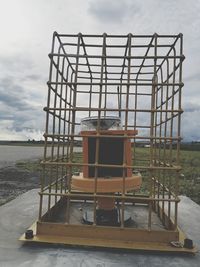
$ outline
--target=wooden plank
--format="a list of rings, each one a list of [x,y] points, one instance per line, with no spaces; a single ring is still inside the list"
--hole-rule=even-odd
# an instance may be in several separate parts
[[[78,238],[89,238],[97,240],[99,239],[110,240],[132,241],[137,242],[164,242],[179,241],[179,231],[153,230],[150,231],[145,229],[140,229],[113,227],[92,226],[84,225],[74,225],[54,223],[41,222],[37,222],[37,235],[47,235],[51,234],[52,235],[69,237]]]

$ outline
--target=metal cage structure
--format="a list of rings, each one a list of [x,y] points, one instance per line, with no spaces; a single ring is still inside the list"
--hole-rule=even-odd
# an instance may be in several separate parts
[[[183,34],[173,35],[136,35],[132,34],[124,35],[110,35],[105,33],[101,35],[75,34],[59,34],[54,32],[51,53],[49,54],[50,64],[47,105],[44,109],[46,113],[46,120],[44,158],[42,162],[43,170],[41,181],[39,217],[35,225],[34,234],[31,239],[23,237],[25,241],[31,241],[119,248],[185,252],[194,252],[194,248],[181,247],[173,246],[173,242],[182,242],[185,238],[178,226],[179,181],[180,169],[181,115],[183,111],[181,105],[181,99],[183,84],[182,80],[183,46]],[[118,225],[112,225],[98,223],[97,211],[101,201],[110,203],[111,199],[118,212]],[[110,117],[119,118],[121,123],[120,131],[102,130],[101,125],[103,120]],[[111,174],[115,169],[119,179],[118,189],[98,190],[101,186],[101,179],[112,181]],[[92,189],[82,190],[74,185],[74,177],[78,177],[85,171],[88,176],[88,182],[92,181]],[[89,120],[95,120],[95,129],[86,131],[81,128],[85,118]],[[126,186],[128,176],[139,178],[141,183],[135,188]],[[85,209],[90,211],[90,222],[83,223]],[[127,211],[133,222],[127,225],[126,220]],[[108,141],[102,150],[103,139]],[[90,151],[93,156],[93,160],[88,159]],[[87,147],[89,140],[94,144]],[[101,160],[107,155],[108,161]],[[117,155],[122,155],[119,161]],[[122,146],[118,149],[119,142]]]

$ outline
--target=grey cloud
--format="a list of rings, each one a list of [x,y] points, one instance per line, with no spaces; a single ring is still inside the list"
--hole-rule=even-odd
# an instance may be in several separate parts
[[[196,81],[200,81],[200,74],[198,73],[194,73],[196,74],[193,74],[189,76],[188,76],[183,80],[186,82]]]
[[[200,140],[199,133],[200,124],[199,117],[199,110],[198,112],[194,112],[190,113],[190,112],[184,114],[182,118],[182,135],[184,139],[184,141],[189,141]]]
[[[37,9],[36,1],[31,0],[27,7],[29,7],[26,13],[27,27],[24,27],[24,33],[21,39],[22,30],[17,23],[13,24],[10,28],[10,32],[5,35],[1,43],[2,47],[0,57],[0,77],[7,77],[1,83],[0,96],[2,101],[0,105],[0,120],[7,120],[13,123],[7,124],[8,127],[13,127],[20,131],[20,127],[35,127],[43,129],[44,120],[41,118],[45,113],[35,107],[31,104],[32,100],[37,104],[43,96],[40,89],[41,85],[45,88],[46,77],[42,78],[40,75],[48,75],[48,67],[46,55],[49,51],[51,43],[52,30],[54,29],[64,33],[70,31],[71,33],[80,31],[90,33],[98,33],[106,31],[110,33],[125,33],[132,32],[138,34],[149,34],[156,31],[160,34],[165,34],[183,32],[184,36],[184,53],[186,57],[183,68],[185,72],[183,79],[185,83],[183,95],[183,102],[187,101],[184,106],[184,111],[182,125],[184,137],[189,137],[195,134],[200,140],[199,121],[199,106],[187,102],[192,101],[196,103],[200,97],[199,90],[199,46],[200,35],[199,32],[200,18],[199,14],[200,8],[200,2],[194,0],[190,1],[184,0],[170,0],[166,1],[152,0],[147,1],[135,0],[96,0],[78,1],[79,5],[75,1],[71,1],[70,8],[72,12],[72,16],[66,17],[66,13],[64,8],[60,9],[59,15],[55,11],[58,7],[66,5],[65,1],[50,1],[53,3],[48,6],[48,12],[37,12],[38,24],[32,18],[33,10]],[[45,1],[41,1],[42,10],[46,9]],[[0,123],[0,124],[6,127],[6,123]],[[39,89],[34,90],[39,84]],[[6,26],[2,24],[2,30]],[[53,14],[55,15],[52,21]]]
[[[33,74],[31,75],[26,75],[25,78],[27,80],[41,80],[42,78],[42,76],[41,75]]]
[[[188,113],[195,112],[200,112],[200,105],[198,104],[193,103],[189,102],[191,103],[185,103],[184,106],[184,112],[188,112],[186,113],[190,112]]]
[[[23,88],[20,86],[13,83],[11,79],[3,79],[0,83],[0,101],[7,105],[8,107],[13,109],[13,110],[17,109],[18,110],[25,110],[28,108],[27,104],[25,100],[25,95],[24,97],[25,92]]]
[[[14,54],[16,55],[8,56],[9,55],[3,56],[5,55],[0,55],[0,66],[2,69],[2,71],[6,70],[12,72],[21,72],[25,70],[29,69],[33,67],[33,63],[32,62],[28,57],[23,54]]]
[[[20,132],[24,131],[22,130],[32,129],[32,131],[43,131],[44,127],[43,118],[44,120],[44,112],[41,110],[34,109],[34,108],[30,106],[30,108],[26,110],[25,111],[25,112],[16,111],[10,119],[12,122],[12,124],[7,127],[8,130],[12,130],[19,133]],[[9,118],[6,119],[9,120]]]
[[[182,129],[182,135],[184,139],[184,141],[189,141],[200,140],[199,134],[200,122],[199,118],[200,112],[200,104],[196,104],[191,102],[186,102],[184,105],[184,112],[182,116],[182,123],[181,121]]]
[[[13,133],[13,135],[23,136],[29,136],[30,132],[27,128],[35,129],[31,132],[43,132],[44,126],[44,115],[42,110],[42,106],[40,107],[41,96],[38,96],[33,89],[33,83],[37,86],[44,78],[34,70],[35,65],[32,60],[21,53],[16,54],[11,56],[9,55],[5,56],[0,54],[0,74],[1,78],[0,83],[0,122],[1,136],[6,135],[6,133]]]
[[[47,80],[46,75],[42,75],[35,72],[38,70],[38,65],[35,71],[36,66],[33,62],[28,56],[28,55],[21,54],[17,54],[10,56],[5,56],[0,54],[0,76],[5,80],[4,83],[7,79],[8,82],[14,77],[19,80],[23,82],[24,81],[41,81],[43,82]]]
[[[12,120],[13,119],[13,115],[11,114],[0,114],[0,120]]]
[[[34,107],[31,103],[26,101],[28,100],[25,95],[25,89],[19,85],[15,84],[12,79],[3,79],[0,83],[0,101],[2,104],[4,112],[2,116],[1,115],[0,119],[13,121],[12,122],[12,126],[8,126],[10,130],[15,130],[13,131],[20,132],[26,127],[38,129],[42,129],[43,127],[43,116],[42,106],[40,110],[39,109]],[[5,112],[6,108],[7,112]]]
[[[137,13],[139,9],[139,7],[132,2],[127,0],[123,1],[104,0],[98,1],[94,1],[94,0],[90,2],[89,11],[88,9],[89,13],[96,17],[99,21],[103,22],[116,23],[121,23],[126,16],[129,16],[129,9],[133,10]]]

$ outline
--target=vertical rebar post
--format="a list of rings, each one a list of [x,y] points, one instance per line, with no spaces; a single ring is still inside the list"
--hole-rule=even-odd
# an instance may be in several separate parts
[[[103,37],[102,53],[101,62],[100,81],[99,88],[99,92],[98,111],[97,130],[95,148],[95,170],[94,177],[95,181],[94,188],[94,197],[93,216],[93,220],[94,222],[93,224],[95,227],[96,223],[96,218],[97,200],[97,192],[98,174],[98,169],[99,159],[100,141],[100,123],[101,115],[102,97],[103,86],[104,70],[105,66],[106,50],[106,38],[107,34],[105,33],[104,32]]]

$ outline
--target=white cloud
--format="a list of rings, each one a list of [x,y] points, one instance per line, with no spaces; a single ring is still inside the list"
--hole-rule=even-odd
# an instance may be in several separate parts
[[[60,33],[103,33],[126,34],[130,32],[134,34],[151,34],[155,32],[162,34],[176,34],[180,32],[184,33],[184,53],[186,57],[184,64],[183,80],[185,80],[185,86],[183,92],[183,102],[187,109],[188,102],[195,105],[199,103],[200,97],[200,64],[200,34],[199,30],[200,26],[200,1],[192,0],[163,1],[157,0],[148,0],[144,1],[138,0],[123,0],[119,1],[109,0],[50,0],[20,0],[16,1],[10,0],[0,0],[0,33],[1,37],[0,48],[0,83],[4,82],[4,88],[9,94],[5,95],[4,91],[2,92],[1,105],[0,109],[1,113],[0,119],[1,129],[5,128],[4,133],[13,138],[25,138],[24,132],[15,132],[15,128],[19,127],[21,122],[22,127],[36,128],[36,132],[43,132],[44,118],[42,107],[46,105],[47,88],[46,83],[48,76],[49,61],[47,55],[50,52],[52,35],[55,30]],[[198,133],[195,122],[199,115],[199,111],[196,110],[193,114],[189,128],[183,127],[183,134],[186,138],[191,137],[194,131]],[[191,117],[189,110],[182,115],[184,124]],[[9,104],[12,100],[15,104],[12,110]],[[6,128],[6,123],[12,122],[12,126]],[[200,139],[200,134],[194,138]],[[20,102],[22,106],[19,108]]]

